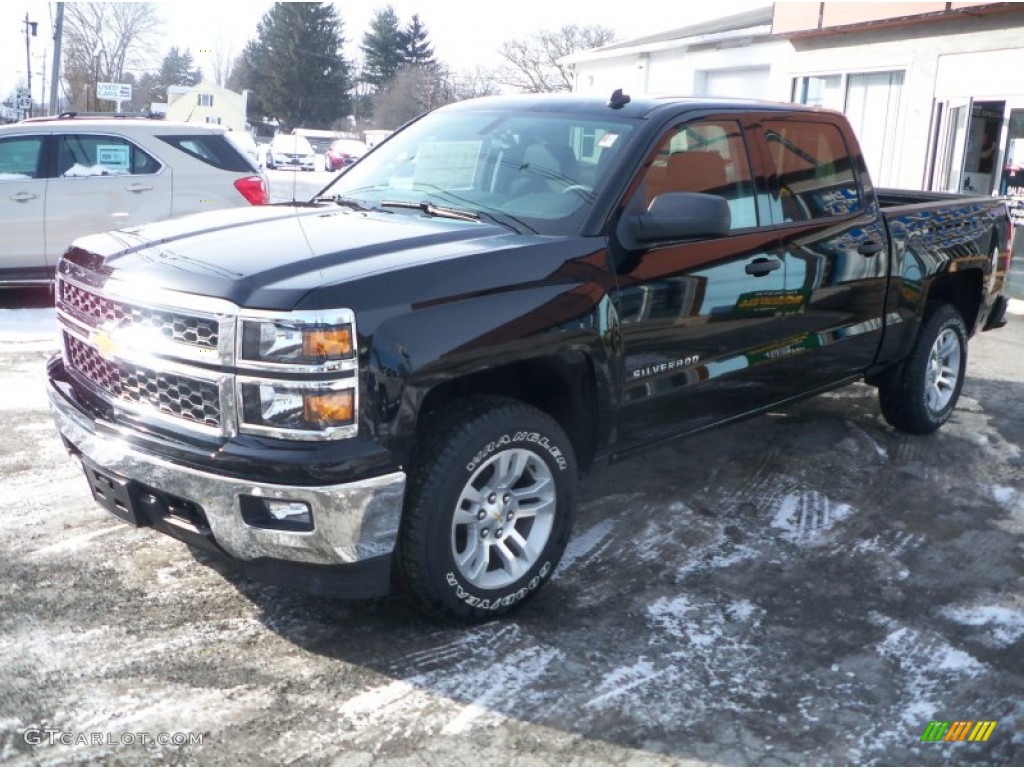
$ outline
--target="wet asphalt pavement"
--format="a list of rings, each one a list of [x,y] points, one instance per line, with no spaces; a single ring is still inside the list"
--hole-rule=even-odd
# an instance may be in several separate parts
[[[610,468],[587,480],[572,543],[553,581],[525,608],[502,621],[468,628],[440,626],[422,619],[402,596],[362,604],[320,600],[219,572],[203,555],[152,531],[129,529],[93,504],[79,469],[65,454],[48,419],[41,381],[49,342],[0,342],[0,497],[5,528],[0,555],[0,764],[483,764],[829,764],[1022,765],[1024,757],[1024,317],[1015,316],[1008,327],[973,340],[965,391],[952,422],[934,437],[907,437],[884,425],[872,389],[857,385],[677,444]],[[922,743],[922,735],[931,720],[998,722],[987,743]]]

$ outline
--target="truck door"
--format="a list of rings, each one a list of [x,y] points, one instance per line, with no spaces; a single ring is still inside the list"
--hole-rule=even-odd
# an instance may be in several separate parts
[[[887,275],[888,237],[858,148],[831,117],[802,114],[764,119],[761,125],[763,140],[760,144],[771,191],[768,206],[779,237],[776,256],[786,264],[786,294],[791,300],[786,309],[784,345],[777,352],[780,370],[795,396],[860,375],[874,360],[881,338]]]
[[[693,241],[660,243],[645,249],[625,251],[616,255],[618,287],[614,300],[622,328],[623,363],[617,443],[625,449],[683,433],[754,409],[776,399],[781,384],[772,374],[771,349],[782,339],[786,280],[784,263],[774,251],[776,237],[769,227],[761,227],[763,214],[759,210],[759,182],[752,173],[742,117],[703,118],[672,127],[659,139],[630,188],[624,204],[624,215],[646,211],[655,197],[667,192],[697,192],[721,196],[728,202],[732,224],[726,237]]]

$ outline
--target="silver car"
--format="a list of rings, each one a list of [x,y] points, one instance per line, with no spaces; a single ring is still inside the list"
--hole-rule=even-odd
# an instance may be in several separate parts
[[[300,169],[304,171],[315,171],[315,153],[308,139],[303,136],[283,134],[278,134],[273,139],[267,151],[265,163],[268,169]]]
[[[86,234],[119,229],[218,208],[268,204],[268,185],[255,163],[225,138],[225,128],[138,118],[68,117],[35,119],[0,127],[0,278],[0,286],[33,285],[51,282],[56,262],[74,239]]]

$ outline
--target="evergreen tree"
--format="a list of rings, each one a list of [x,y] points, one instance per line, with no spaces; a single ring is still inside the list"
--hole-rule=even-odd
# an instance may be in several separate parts
[[[392,79],[405,62],[406,38],[399,25],[398,16],[390,5],[376,12],[369,29],[364,35],[361,49],[364,55],[364,69],[362,80],[377,89],[381,88]]]
[[[167,88],[173,85],[192,86],[198,84],[202,79],[201,69],[193,66],[194,62],[190,49],[185,49],[182,53],[177,46],[172,46],[163,59],[156,81],[150,89],[149,94],[151,101],[167,102]]]
[[[438,65],[434,55],[434,49],[428,38],[428,33],[425,26],[421,21],[418,14],[413,14],[410,21],[402,31],[404,46],[403,56],[405,65],[434,68]]]
[[[326,128],[349,112],[350,77],[348,64],[342,56],[342,22],[331,2],[299,2],[295,3],[276,3],[258,24],[258,38],[246,45],[229,80],[235,89],[248,88],[252,91],[250,98],[250,115],[256,111],[265,116],[278,119],[286,130],[298,126]]]

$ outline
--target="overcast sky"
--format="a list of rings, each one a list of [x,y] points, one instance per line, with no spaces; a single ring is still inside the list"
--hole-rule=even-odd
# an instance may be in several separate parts
[[[472,70],[478,65],[486,67],[498,64],[497,50],[503,41],[568,24],[599,24],[614,29],[619,39],[627,39],[771,4],[760,0],[722,0],[703,3],[656,0],[635,0],[624,2],[596,2],[592,0],[515,0],[499,3],[482,0],[392,0],[391,4],[404,24],[416,12],[427,27],[437,58],[457,70]],[[152,69],[156,69],[171,45],[190,49],[197,61],[208,73],[212,71],[206,56],[197,52],[221,46],[236,55],[256,33],[257,23],[273,3],[256,0],[208,0],[204,3],[183,0],[155,3],[165,23],[161,46],[152,51]],[[37,101],[49,101],[41,97],[44,50],[47,71],[44,79],[49,83],[52,58],[52,21],[57,4],[28,0],[2,0],[0,7],[0,100],[6,97],[13,87],[24,84],[26,65],[24,15],[39,23],[38,36],[31,39],[33,92]],[[354,57],[375,10],[389,3],[369,0],[336,3],[343,22],[347,56]]]

